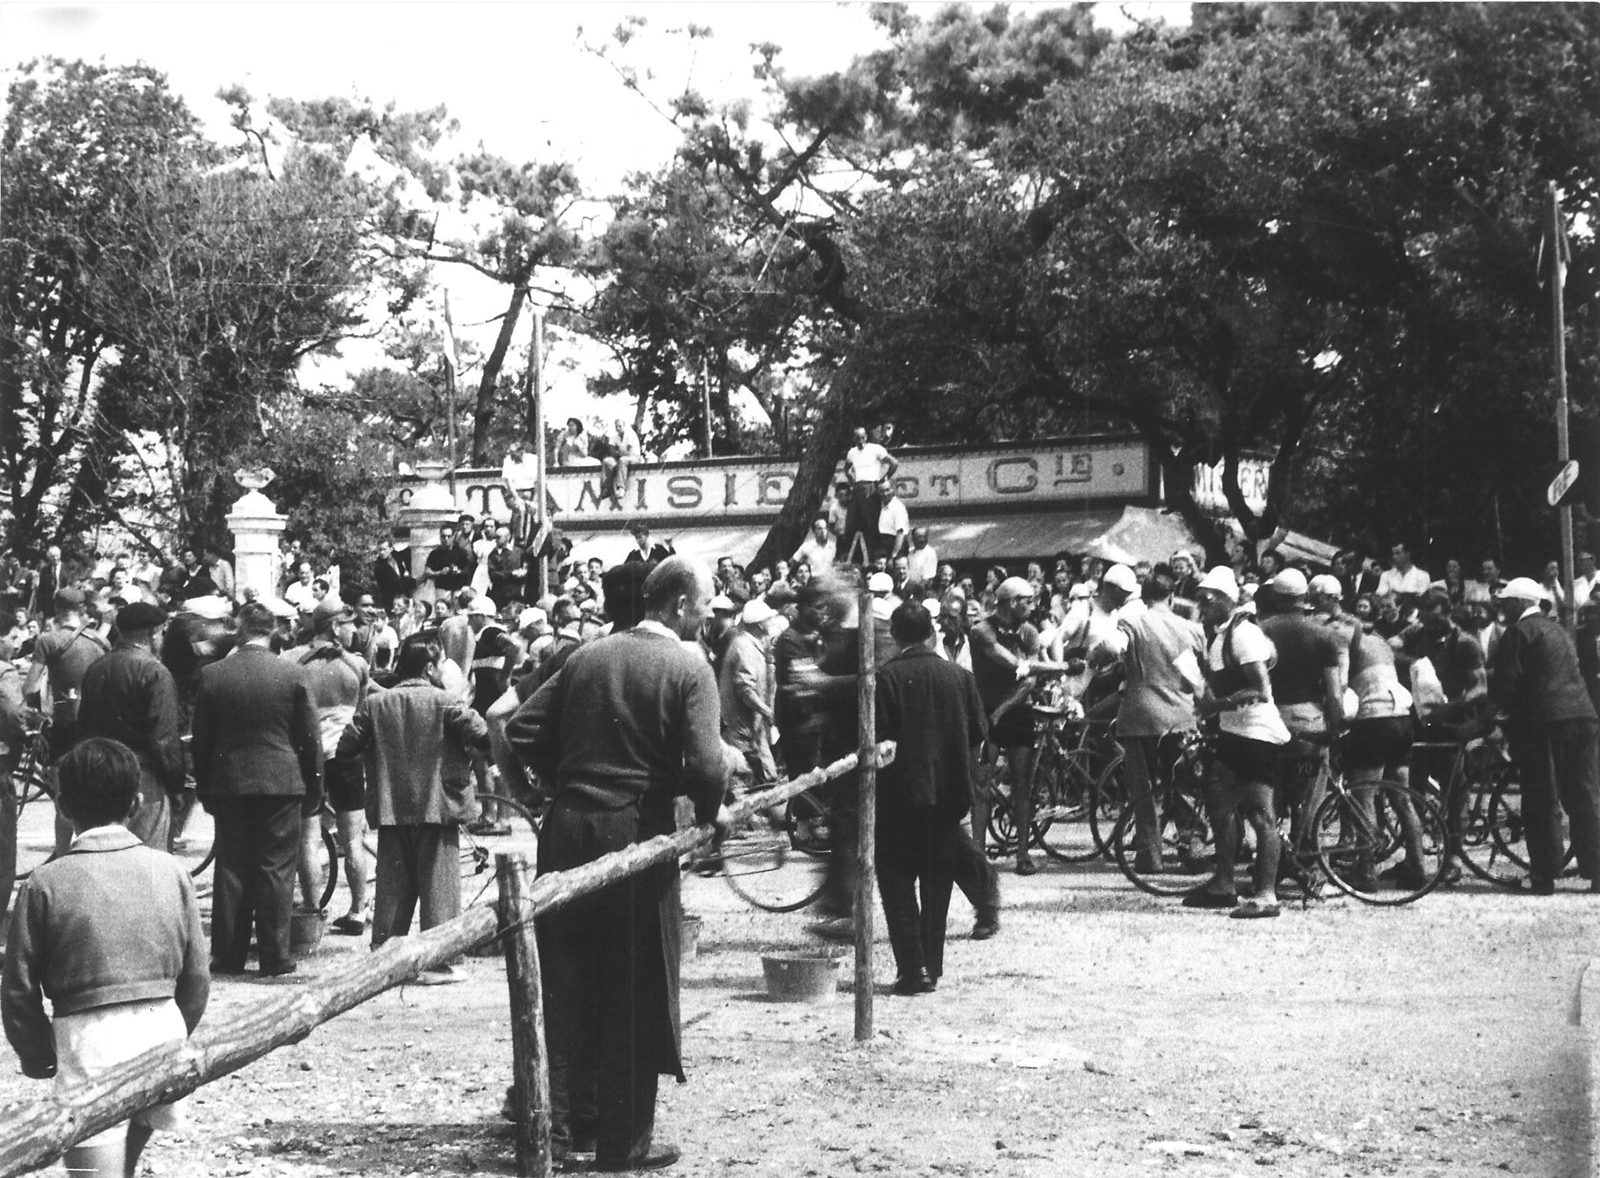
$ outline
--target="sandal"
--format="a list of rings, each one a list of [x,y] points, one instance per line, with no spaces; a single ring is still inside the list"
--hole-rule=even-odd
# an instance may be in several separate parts
[[[1258,919],[1278,917],[1281,913],[1280,907],[1275,901],[1265,902],[1255,899],[1251,899],[1243,902],[1230,913],[1230,917],[1234,919]]]

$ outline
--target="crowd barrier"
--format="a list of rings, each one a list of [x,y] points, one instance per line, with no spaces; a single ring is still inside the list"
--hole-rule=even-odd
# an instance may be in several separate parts
[[[650,839],[577,868],[536,878],[522,856],[502,856],[496,867],[501,889],[499,905],[470,908],[456,919],[417,935],[395,939],[351,964],[221,1024],[203,1024],[188,1040],[148,1052],[69,1092],[45,1096],[0,1108],[0,1178],[26,1173],[52,1163],[69,1147],[153,1104],[181,1097],[286,1045],[300,1041],[325,1022],[498,936],[505,948],[512,1015],[514,1097],[519,1175],[550,1174],[548,1103],[537,951],[528,923],[538,915],[660,863],[673,860],[711,842],[714,828],[702,826]],[[856,769],[860,754],[852,754],[815,771],[746,797],[731,808],[738,822]],[[886,741],[867,760],[869,770],[893,760],[894,746]]]

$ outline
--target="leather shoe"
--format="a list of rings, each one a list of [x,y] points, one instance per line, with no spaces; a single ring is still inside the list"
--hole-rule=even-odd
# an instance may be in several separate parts
[[[990,939],[997,935],[1000,929],[1000,919],[996,916],[980,916],[975,923],[971,933],[971,939],[980,941]]]
[[[1015,873],[1020,876],[1030,876],[1036,874],[1039,869],[1035,861],[1027,854],[1018,856],[1015,866]]]
[[[1238,902],[1236,894],[1217,892],[1205,887],[1201,887],[1193,890],[1184,895],[1181,901],[1181,905],[1188,908],[1210,910],[1233,909]]]
[[[911,973],[897,978],[890,991],[895,995],[909,997],[935,992],[936,986],[926,969],[919,969]]]
[[[1552,896],[1555,892],[1555,881],[1534,876],[1529,876],[1519,881],[1517,891],[1537,896]]]
[[[291,975],[297,972],[298,966],[295,961],[290,960],[274,966],[262,966],[259,973],[264,977],[275,977]]]
[[[681,1159],[681,1151],[677,1146],[668,1144],[653,1144],[644,1154],[620,1161],[602,1160],[597,1158],[593,1169],[599,1172],[621,1172],[659,1169],[671,1166]]]

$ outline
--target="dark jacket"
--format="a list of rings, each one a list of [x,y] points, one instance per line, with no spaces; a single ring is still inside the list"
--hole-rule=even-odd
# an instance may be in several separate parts
[[[933,808],[946,813],[963,814],[971,807],[976,751],[987,735],[986,715],[972,673],[942,658],[929,647],[919,646],[900,651],[878,671],[876,687],[877,739],[897,741],[896,760],[878,771],[878,794],[885,805],[900,808]]]
[[[178,693],[172,673],[146,648],[119,641],[112,651],[91,665],[83,677],[76,738],[108,737],[126,744],[153,774],[157,783],[168,793],[181,792],[185,778]]]
[[[412,549],[408,547],[398,550],[392,550],[374,561],[372,570],[379,603],[386,610],[396,596],[410,597],[415,593],[416,581],[411,572],[412,562]]]
[[[1494,703],[1509,714],[1512,726],[1576,719],[1596,719],[1596,713],[1583,682],[1576,649],[1559,622],[1537,612],[1521,619],[1506,630],[1496,646],[1489,674],[1489,694]]]
[[[192,750],[197,791],[200,797],[296,796],[320,791],[323,756],[317,718],[299,668],[259,646],[243,646],[228,657],[203,669],[194,718]]]

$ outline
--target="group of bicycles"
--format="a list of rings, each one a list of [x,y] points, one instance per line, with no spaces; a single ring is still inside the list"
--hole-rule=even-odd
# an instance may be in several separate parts
[[[1456,739],[1418,740],[1418,762],[1437,768],[1410,781],[1350,782],[1333,749],[1324,793],[1297,832],[1283,816],[1284,876],[1297,883],[1308,900],[1331,888],[1365,904],[1388,906],[1412,903],[1465,870],[1491,885],[1514,890],[1529,872],[1517,776],[1498,731]],[[1214,838],[1206,803],[1206,782],[1212,758],[1211,738],[1202,730],[1177,731],[1163,740],[1160,772],[1147,805],[1159,854],[1139,835],[1113,720],[1072,715],[1066,708],[1032,705],[1037,751],[1029,781],[1019,783],[1002,755],[982,784],[991,794],[985,840],[991,857],[1011,857],[1020,849],[1011,800],[1016,788],[1028,788],[1033,802],[1027,848],[1074,865],[1107,859],[1132,885],[1153,896],[1180,897],[1206,884],[1215,870]],[[737,893],[762,909],[787,912],[808,905],[821,890],[829,844],[826,802],[813,790],[730,838],[722,851],[722,870]]]
[[[1307,896],[1321,893],[1322,881],[1364,904],[1399,905],[1417,900],[1463,869],[1492,885],[1514,889],[1528,872],[1519,783],[1501,740],[1492,732],[1460,741],[1419,741],[1426,761],[1449,768],[1407,783],[1384,781],[1354,787],[1340,771],[1335,751],[1324,796],[1295,838],[1285,826],[1283,845],[1288,874],[1302,883]],[[1014,789],[1028,788],[1033,802],[1027,846],[1065,864],[1109,860],[1135,887],[1155,896],[1179,897],[1205,884],[1215,868],[1214,845],[1204,794],[1212,755],[1208,737],[1196,730],[1172,734],[1162,742],[1161,770],[1146,806],[1160,853],[1152,856],[1151,835],[1139,836],[1113,720],[1075,715],[1061,707],[1032,704],[1037,754],[1028,782],[1019,782],[1002,755],[983,780],[991,800],[985,839],[992,857],[1013,856],[1019,848],[1011,801]],[[832,849],[830,811],[823,790],[807,790],[729,834],[712,861],[732,891],[754,906],[779,913],[811,905],[822,890]],[[499,821],[463,825],[460,850],[463,880],[481,877],[479,896],[488,888],[496,852],[535,852],[542,811],[538,804],[490,792],[478,799]],[[31,732],[13,780],[19,815],[17,877],[21,879],[53,853],[53,825],[25,817],[52,803],[46,731]],[[209,820],[196,808],[174,849],[203,888],[213,861]],[[337,890],[342,854],[330,812],[325,810],[318,871],[323,909]],[[367,832],[368,851],[375,852],[376,833]]]

